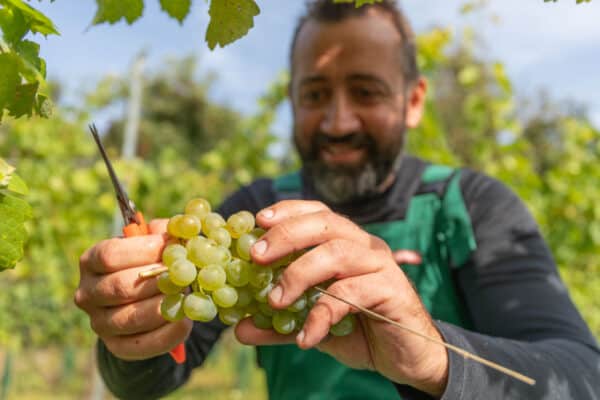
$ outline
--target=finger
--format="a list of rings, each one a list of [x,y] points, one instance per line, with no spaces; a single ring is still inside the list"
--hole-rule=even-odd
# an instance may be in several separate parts
[[[146,265],[160,261],[162,250],[166,243],[166,238],[161,235],[149,235],[126,238],[113,238],[102,241],[93,247],[87,250],[80,258],[80,265],[82,269],[99,274],[111,273],[120,270],[137,266]]]
[[[258,225],[266,229],[290,217],[322,211],[326,211],[330,209],[323,203],[318,201],[296,200],[284,200],[260,211],[256,216],[256,221]]]
[[[392,254],[396,263],[400,265],[404,264],[408,264],[417,265],[422,263],[422,259],[419,253],[411,250],[396,250]]]
[[[269,303],[275,308],[281,308],[289,306],[303,293],[309,288],[333,278],[342,279],[353,276],[371,273],[381,270],[387,264],[393,263],[393,261],[380,253],[376,253],[358,245],[354,242],[341,239],[333,239],[307,252],[284,269],[279,278],[278,285],[269,293]],[[393,268],[397,268],[394,263]]]
[[[146,359],[167,353],[185,340],[190,334],[193,324],[191,320],[185,319],[175,323],[168,323],[153,331],[139,334],[123,336],[114,336],[102,337],[102,339],[111,353],[124,360],[139,360]]]
[[[162,264],[150,264],[152,265],[132,268],[104,275],[93,275],[85,277],[82,281],[75,295],[75,302],[81,309],[89,309],[95,307],[115,306],[128,304],[152,297],[159,293],[155,279],[143,279],[139,278],[139,273],[147,269],[155,267],[162,266]]]
[[[151,234],[163,234],[167,232],[167,226],[169,219],[165,218],[161,219],[153,219],[149,224],[149,230]]]
[[[271,329],[260,329],[255,326],[251,318],[245,318],[238,323],[235,328],[235,334],[237,338],[242,344],[251,345],[265,345],[284,344],[295,343],[295,334],[285,335],[280,334]]]
[[[315,304],[307,316],[302,329],[297,338],[297,342],[300,347],[305,349],[315,346],[325,339],[329,333],[330,328],[349,313],[358,311],[346,303],[340,301],[324,293]],[[380,274],[370,274],[363,276],[345,279],[334,283],[327,290],[333,294],[350,302],[366,308],[370,308],[382,301],[386,301],[385,296],[381,297],[381,284],[382,280]]]
[[[106,307],[100,308],[91,319],[92,329],[100,336],[115,336],[137,334],[155,330],[168,323],[160,314],[160,305],[164,295],[158,295],[148,299],[122,306],[108,308]]]
[[[369,234],[347,219],[329,211],[320,211],[314,213],[291,217],[275,225],[264,234],[259,241],[254,244],[251,250],[252,259],[259,264],[268,264],[296,251],[318,245],[332,239],[337,238],[351,240],[370,248],[388,248],[380,239]]]

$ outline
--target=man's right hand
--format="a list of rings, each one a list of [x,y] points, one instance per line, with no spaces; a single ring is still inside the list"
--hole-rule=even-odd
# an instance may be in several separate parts
[[[146,359],[166,353],[185,340],[191,332],[193,322],[187,319],[174,323],[166,322],[160,314],[160,303],[163,297],[157,287],[155,279],[140,279],[138,275],[142,271],[160,265],[162,250],[167,243],[166,226],[167,220],[154,220],[149,225],[150,235],[125,238],[114,238],[102,241],[84,252],[80,259],[80,282],[74,298],[75,304],[89,315],[91,327],[114,355],[124,360],[137,360]]]

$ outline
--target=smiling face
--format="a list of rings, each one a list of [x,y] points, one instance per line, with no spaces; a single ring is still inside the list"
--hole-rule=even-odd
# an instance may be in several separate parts
[[[400,50],[401,36],[388,15],[376,10],[369,10],[364,16],[350,17],[339,22],[329,23],[309,20],[301,27],[292,56],[292,76],[290,92],[294,116],[294,142],[317,191],[325,200],[335,204],[345,203],[367,197],[386,188],[402,152],[405,129],[415,127],[420,120],[425,92],[425,83],[422,79],[408,86],[403,77]]]

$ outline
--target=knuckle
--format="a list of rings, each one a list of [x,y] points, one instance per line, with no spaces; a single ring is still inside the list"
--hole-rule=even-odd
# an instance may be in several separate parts
[[[313,200],[311,201],[310,201],[315,208],[319,209],[319,208],[324,210],[329,211],[330,209],[326,204],[321,201]]]
[[[112,287],[113,296],[118,300],[126,302],[130,300],[131,296],[130,289],[129,291],[129,286],[124,280],[119,278],[114,280]]]
[[[75,305],[81,309],[83,309],[88,300],[86,292],[82,289],[80,288],[75,291],[73,302],[74,301]]]
[[[113,246],[111,245],[114,243],[111,239],[102,243],[102,245],[99,245],[97,255],[98,259],[103,266],[109,266],[112,264],[114,256]]]
[[[350,256],[351,244],[346,240],[340,238],[331,240],[326,243],[326,250],[329,254],[329,255],[335,259],[340,263],[348,260]]]

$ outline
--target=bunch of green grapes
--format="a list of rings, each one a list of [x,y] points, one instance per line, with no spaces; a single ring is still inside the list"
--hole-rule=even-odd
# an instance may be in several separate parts
[[[176,215],[169,220],[167,230],[172,239],[162,252],[162,262],[169,270],[158,275],[157,282],[159,290],[166,295],[161,304],[161,314],[167,321],[178,321],[185,317],[197,321],[209,322],[218,316],[223,323],[232,326],[247,316],[251,316],[255,326],[261,329],[273,329],[282,334],[288,334],[300,330],[311,307],[315,304],[321,293],[313,288],[308,290],[290,306],[282,310],[271,309],[267,301],[267,296],[275,285],[283,269],[294,259],[294,255],[286,257],[270,265],[264,266],[253,263],[250,256],[250,247],[265,233],[263,229],[255,227],[255,218],[249,211],[241,211],[232,215],[225,221],[221,215],[211,211],[211,205],[204,199],[191,199],[185,207],[184,214]],[[341,336],[349,334],[354,329],[355,319],[351,313],[329,329],[332,335]]]

